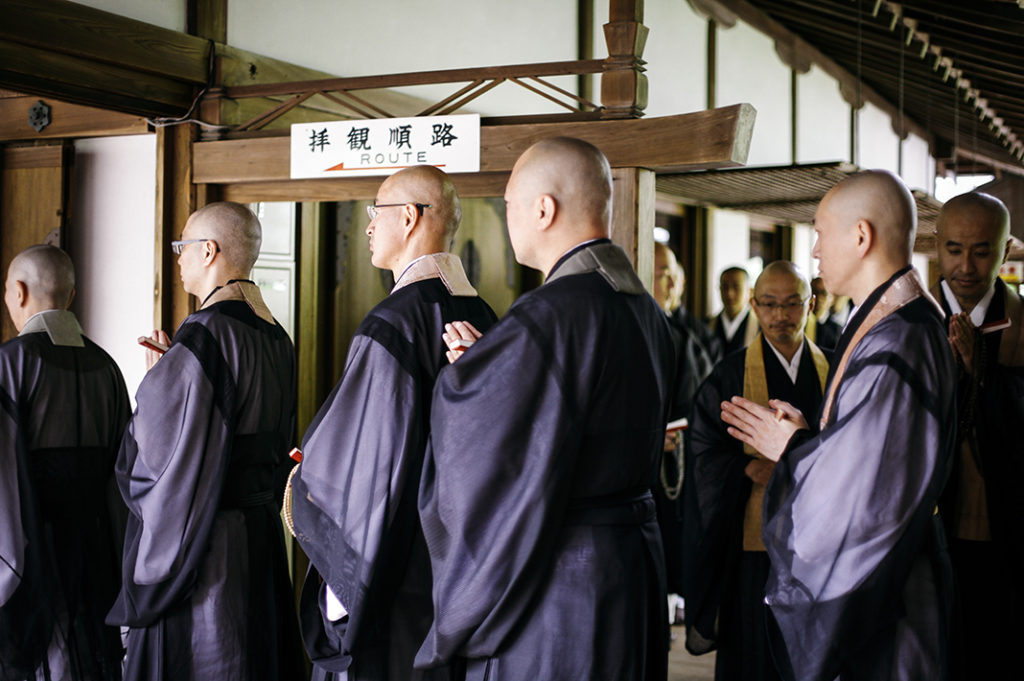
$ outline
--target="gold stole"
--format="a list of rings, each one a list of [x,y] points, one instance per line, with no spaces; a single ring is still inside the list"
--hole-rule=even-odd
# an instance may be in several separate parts
[[[747,347],[745,358],[743,397],[767,408],[770,397],[767,386],[761,333]],[[752,481],[752,489],[746,506],[743,527],[743,551],[766,551],[761,537],[762,525],[762,502],[765,491],[765,486]],[[812,342],[808,341],[807,348],[810,352],[821,385],[823,390],[827,379],[829,368],[828,362],[821,350]],[[763,455],[748,444],[744,444],[744,452],[753,458],[768,460]]]
[[[809,342],[816,343],[817,340],[816,335],[818,324],[818,320],[812,310],[807,316],[807,320],[805,324],[804,333]]]

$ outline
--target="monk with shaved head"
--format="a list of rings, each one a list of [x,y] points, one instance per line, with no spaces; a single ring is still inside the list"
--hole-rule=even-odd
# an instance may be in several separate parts
[[[116,469],[121,494],[129,509],[120,593],[107,621],[127,628],[124,678],[129,681],[215,678],[285,680],[301,678],[305,670],[279,515],[295,424],[296,385],[294,347],[285,330],[274,319],[250,273],[259,254],[262,232],[258,218],[244,205],[223,201],[196,210],[171,248],[178,258],[183,287],[197,298],[200,308],[181,323],[172,340],[159,330],[147,340],[170,346],[162,356],[149,350],[151,367],[136,393],[137,408],[122,442]]]
[[[770,612],[773,655],[785,679],[942,679],[946,677],[948,609],[951,599],[948,580],[949,560],[935,507],[949,471],[955,436],[955,366],[939,308],[909,264],[917,220],[913,197],[900,179],[887,171],[864,171],[841,181],[824,196],[815,214],[815,254],[827,290],[850,297],[857,307],[835,348],[821,412],[805,413],[785,401],[771,400],[766,408],[737,396],[721,404],[731,434],[777,463],[765,494],[763,539],[771,565],[765,596]]]
[[[1022,499],[1020,480],[1024,465],[1024,449],[1020,445],[1020,425],[1024,420],[1024,327],[1021,297],[997,276],[1009,253],[1010,214],[1001,200],[978,191],[953,197],[941,209],[936,226],[936,249],[942,277],[932,291],[942,304],[958,369],[957,455],[940,506],[947,532],[957,588],[952,629],[951,670],[952,679],[997,678],[1012,660],[1016,642],[1024,632],[1024,593],[1018,577],[1024,567],[1024,536],[1021,532]]]
[[[373,204],[366,208],[370,219],[366,229],[373,266],[391,271],[396,283],[389,295],[369,312],[350,343],[344,374],[306,432],[302,446],[303,460],[292,480],[290,511],[295,535],[311,562],[300,605],[304,637],[316,680],[456,679],[461,669],[447,664],[425,671],[413,670],[413,659],[428,630],[432,619],[431,570],[416,503],[430,431],[431,396],[437,374],[447,363],[443,336],[446,325],[460,320],[484,331],[497,319],[470,282],[459,258],[449,252],[461,219],[460,201],[453,182],[443,171],[431,166],[415,166],[393,174],[380,185]]]
[[[610,240],[612,182],[609,164],[599,149],[576,138],[543,139],[526,150],[515,163],[504,194],[509,236],[517,261],[545,274],[545,284],[517,299],[504,318],[439,375],[431,416],[431,442],[419,495],[420,514],[433,571],[433,624],[417,656],[417,665],[429,669],[448,664],[465,665],[467,677],[530,681],[538,679],[664,679],[667,673],[668,636],[664,561],[651,493],[663,451],[666,419],[672,395],[674,351],[663,311],[645,290],[624,251]],[[465,324],[448,328],[449,348],[477,338]]]
[[[18,336],[0,346],[0,517],[0,679],[120,679],[121,642],[118,630],[103,621],[117,594],[119,579],[118,549],[121,538],[113,536],[114,519],[120,513],[107,504],[114,460],[131,409],[121,372],[109,355],[86,337],[75,315],[68,310],[76,289],[73,262],[63,250],[50,245],[35,245],[21,252],[9,263],[4,299]]]
[[[732,353],[718,363],[697,394],[691,414],[684,482],[683,544],[689,567],[685,586],[687,649],[696,655],[716,650],[715,677],[720,681],[739,679],[782,679],[774,664],[764,626],[765,616],[764,592],[770,565],[762,535],[762,500],[776,463],[758,450],[731,437],[721,418],[721,403],[738,394],[758,405],[767,406],[772,399],[788,402],[804,413],[815,413],[819,408],[828,371],[828,358],[803,332],[810,309],[811,293],[806,279],[792,262],[776,261],[768,264],[757,278],[749,301],[760,331],[744,350]]]

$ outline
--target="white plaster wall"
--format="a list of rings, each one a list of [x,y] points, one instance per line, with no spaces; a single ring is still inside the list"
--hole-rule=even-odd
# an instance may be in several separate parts
[[[791,162],[790,95],[790,69],[782,63],[775,52],[772,40],[745,24],[738,22],[732,29],[719,28],[717,40],[717,82],[716,105],[723,106],[744,102],[752,104],[757,112],[747,165],[767,165]]]
[[[746,213],[715,209],[708,211],[710,231],[710,246],[708,256],[708,274],[709,310],[716,315],[722,308],[719,290],[719,273],[729,266],[738,266],[747,268],[749,258],[750,230],[750,218]]]
[[[155,134],[79,140],[75,142],[74,203],[69,230],[69,250],[77,269],[77,292],[73,307],[87,335],[110,354],[121,368],[133,403],[135,392],[145,372],[144,353],[136,341],[138,336],[147,334],[152,330],[154,315],[154,250],[156,151]]]
[[[184,31],[186,22],[186,0],[72,0],[80,4],[177,31]],[[243,2],[246,0],[232,0],[236,2]]]
[[[292,3],[276,0],[231,0],[228,4],[228,41],[232,46],[341,76],[354,76],[481,66],[571,60],[577,57],[577,2],[550,2],[546,0],[517,0],[510,2],[463,0],[428,2],[421,0],[306,0]],[[487,115],[551,112],[565,110],[511,83],[504,83],[466,107]],[[441,98],[459,89],[452,86],[423,86],[403,90],[415,96]],[[551,79],[562,88],[576,92],[575,77]]]
[[[842,99],[837,81],[816,66],[812,66],[808,73],[798,75],[797,90],[797,162],[808,163],[849,160],[850,148],[850,106]]]
[[[648,0],[645,4],[645,25],[650,29],[644,53],[649,86],[647,116],[664,116],[706,109],[706,62],[707,22],[692,11],[688,3],[678,0]],[[598,2],[595,12],[597,28],[607,21],[607,2]],[[599,41],[595,40],[595,51],[600,50],[599,54],[606,54],[607,50],[602,36]]]
[[[935,163],[930,153],[927,141],[913,134],[909,134],[902,144],[903,153],[902,168],[902,176],[907,185],[912,189],[920,189],[932,194],[935,174]]]
[[[859,150],[857,163],[861,169],[885,169],[894,172],[898,172],[898,158],[899,140],[892,127],[892,119],[888,114],[870,103],[866,103],[859,113],[858,120],[858,128],[859,132],[858,141]]]
[[[813,228],[809,225],[796,223],[793,227],[793,262],[808,279],[808,281],[817,275],[818,261],[811,256],[815,239]]]

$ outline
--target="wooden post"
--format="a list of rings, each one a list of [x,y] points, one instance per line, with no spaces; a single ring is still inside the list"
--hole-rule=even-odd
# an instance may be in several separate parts
[[[197,194],[192,181],[192,162],[191,145],[194,133],[190,125],[157,128],[157,154],[154,288],[154,328],[162,329],[171,335],[184,318],[195,309],[195,301],[182,289],[177,272],[176,259],[170,248],[171,241],[178,238],[189,216],[197,206]]]
[[[612,240],[624,249],[632,262],[645,287],[650,291],[653,286],[654,241],[653,234],[655,211],[655,172],[644,168],[614,168],[612,172],[613,180],[613,193]]]
[[[643,0],[609,0],[609,22],[603,26],[609,56],[605,61],[601,82],[602,118],[637,118],[642,116],[647,104],[648,83],[643,67],[646,62],[642,58],[649,28],[643,25]]]

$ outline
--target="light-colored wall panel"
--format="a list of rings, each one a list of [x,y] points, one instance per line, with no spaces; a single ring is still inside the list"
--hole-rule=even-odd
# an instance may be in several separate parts
[[[109,353],[120,366],[133,402],[135,392],[145,373],[144,353],[135,339],[152,331],[153,315],[156,147],[155,134],[78,140],[75,144],[74,204],[70,227],[70,252],[77,269],[77,292],[73,307],[87,335]],[[175,330],[165,329],[170,336]]]
[[[569,60],[576,58],[577,15],[575,2],[549,2],[545,0],[517,0],[513,2],[480,2],[476,0],[445,0],[442,4],[417,0],[303,0],[297,4],[272,0],[243,0],[228,2],[228,43],[236,47],[340,76],[356,76],[454,68]],[[516,85],[505,83],[472,105],[471,109],[487,115],[565,111]],[[415,96],[442,98],[458,89],[450,86],[425,86],[403,90]],[[575,92],[575,80],[560,83]]]
[[[649,0],[645,5],[645,24],[650,30],[644,55],[649,83],[649,97],[646,115],[651,116],[669,115],[705,109],[707,24],[684,2],[677,0]],[[597,2],[597,19],[602,19],[607,12],[607,2]],[[595,50],[606,50],[603,40],[595,45]]]
[[[920,189],[932,194],[934,185],[935,169],[935,163],[930,153],[927,141],[913,134],[909,134],[907,138],[903,143],[902,177],[911,189]]]
[[[773,41],[745,24],[738,22],[734,28],[718,30],[717,47],[717,107],[744,102],[752,104],[757,113],[748,159],[748,165],[791,163],[790,69],[783,64],[776,54]]]
[[[849,160],[850,128],[850,108],[840,95],[838,84],[833,78],[817,67],[813,66],[808,72],[798,76],[797,91],[797,162],[808,163]]]
[[[870,103],[866,103],[859,113],[858,119],[858,141],[859,145],[858,164],[862,169],[885,169],[894,172],[898,172],[898,138],[893,130],[890,116]]]

